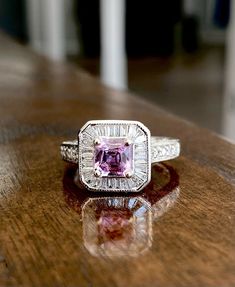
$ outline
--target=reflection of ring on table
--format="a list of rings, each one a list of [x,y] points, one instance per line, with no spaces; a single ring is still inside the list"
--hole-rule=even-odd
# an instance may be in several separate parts
[[[65,200],[70,207],[77,212],[79,217],[81,216],[84,247],[94,256],[110,257],[131,256],[135,257],[148,251],[151,247],[153,242],[156,244],[152,230],[152,225],[154,221],[158,221],[163,214],[164,214],[175,204],[180,192],[179,183],[179,176],[174,168],[164,163],[154,164],[152,171],[152,179],[150,183],[139,196],[135,194],[108,196],[104,195],[108,193],[96,194],[92,191],[83,192],[74,182],[74,175],[76,172],[76,166],[68,166],[65,171],[63,182]]]
[[[85,124],[79,132],[77,140],[64,142],[61,145],[61,154],[63,159],[69,162],[78,164],[78,173],[81,183],[88,189],[94,191],[120,191],[137,192],[144,188],[151,180],[151,164],[158,162],[172,159],[180,155],[180,143],[178,139],[174,139],[163,137],[151,137],[150,132],[142,123],[135,121],[105,120],[98,121],[90,121]]]

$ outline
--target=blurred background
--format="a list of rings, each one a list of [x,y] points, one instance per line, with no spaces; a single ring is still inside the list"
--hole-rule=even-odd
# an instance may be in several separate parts
[[[114,88],[132,91],[140,96],[161,106],[165,109],[189,120],[203,127],[208,128],[230,139],[235,141],[235,82],[232,77],[235,72],[235,2],[230,0],[99,0],[0,0],[0,29],[22,43],[30,46],[36,51],[56,61],[68,61],[86,70],[101,79],[103,83]]]

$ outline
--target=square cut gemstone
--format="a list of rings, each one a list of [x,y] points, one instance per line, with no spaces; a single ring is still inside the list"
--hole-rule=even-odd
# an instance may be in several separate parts
[[[129,173],[133,173],[133,143],[127,144],[127,138],[123,137],[100,137],[100,144],[95,145],[94,169],[99,171],[101,177],[125,177],[127,172]]]

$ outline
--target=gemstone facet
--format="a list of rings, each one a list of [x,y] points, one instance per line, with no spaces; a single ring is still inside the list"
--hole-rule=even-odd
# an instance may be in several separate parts
[[[100,137],[99,142],[100,144],[95,144],[94,167],[95,173],[99,172],[101,177],[126,177],[127,174],[131,174],[133,171],[133,143],[130,143],[127,138],[123,137]]]

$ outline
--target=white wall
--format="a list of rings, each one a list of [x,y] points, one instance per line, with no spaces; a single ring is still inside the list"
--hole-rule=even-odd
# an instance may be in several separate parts
[[[127,89],[127,68],[125,48],[125,0],[100,0],[101,30],[101,79],[104,84],[118,89]]]
[[[235,141],[235,1],[231,1],[232,6],[231,9],[230,23],[228,33],[227,42],[226,65],[225,81],[224,110],[223,133],[227,137]]]
[[[44,54],[52,59],[57,60],[64,60],[67,54],[75,54],[79,52],[79,46],[73,9],[73,0],[27,0],[27,20],[29,32],[30,45],[38,52]]]

